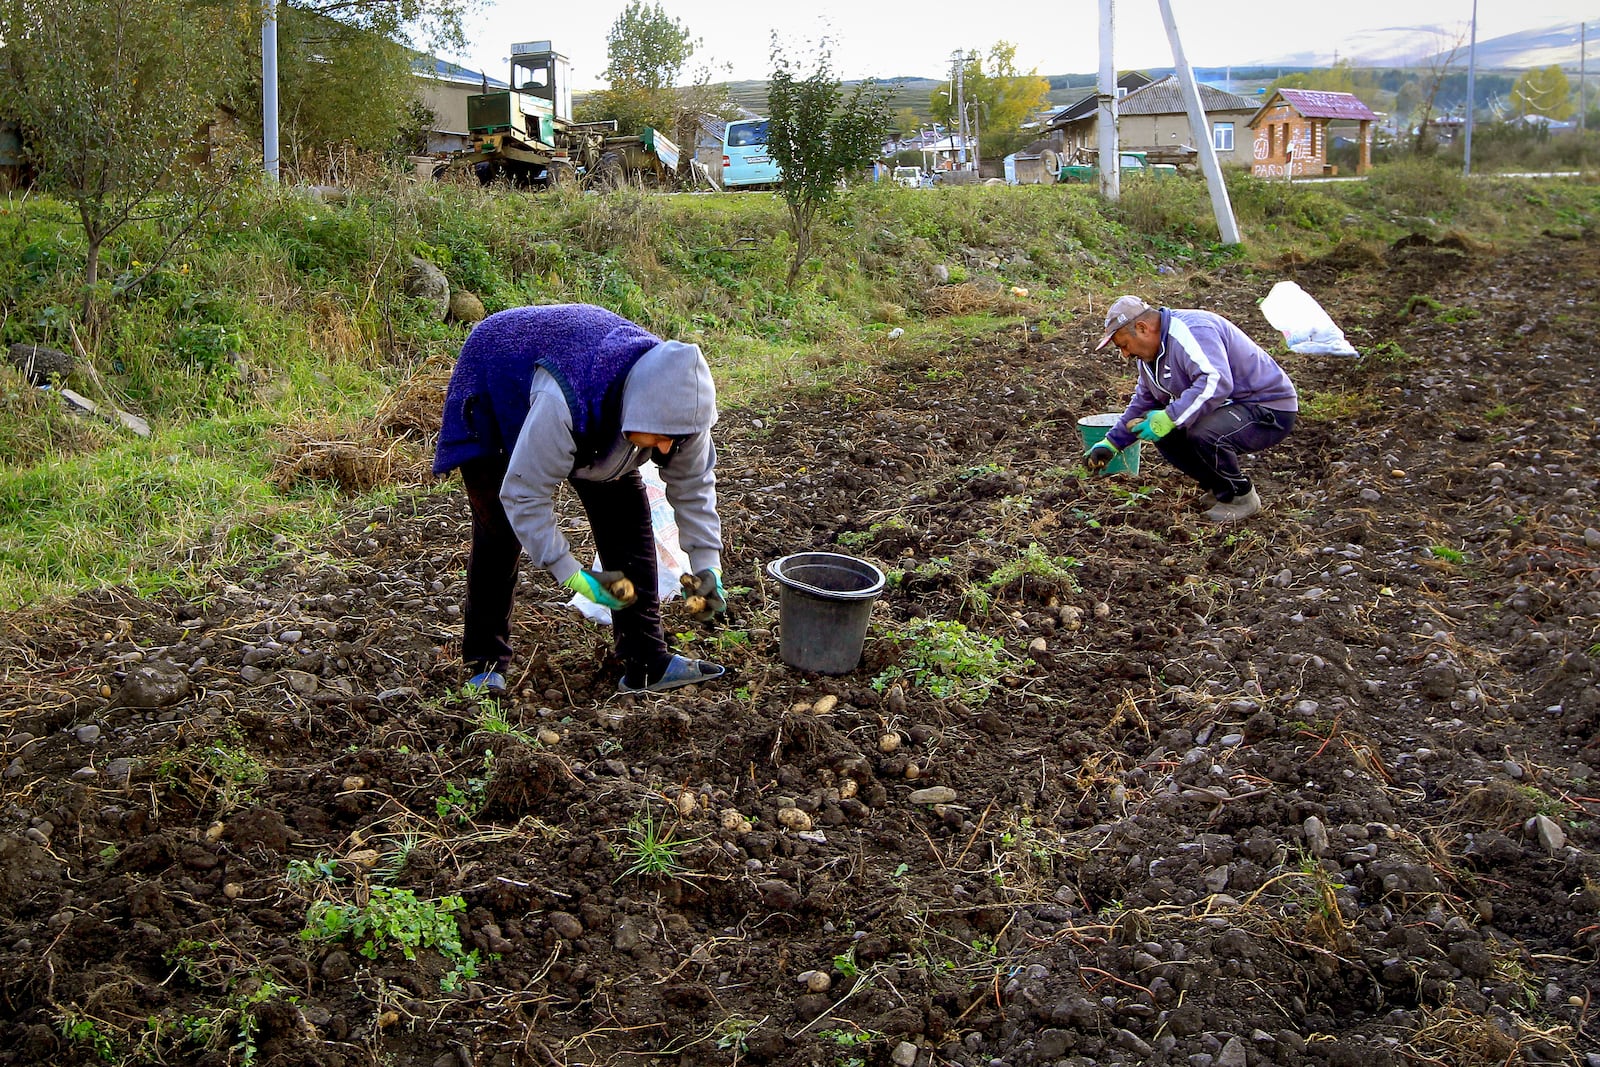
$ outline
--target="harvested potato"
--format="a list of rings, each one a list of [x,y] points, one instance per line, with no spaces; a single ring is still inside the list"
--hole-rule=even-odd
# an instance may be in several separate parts
[[[692,614],[699,614],[704,612],[707,608],[707,601],[705,597],[696,595],[692,595],[685,598],[685,607]]]
[[[895,752],[901,747],[901,739],[898,733],[894,732],[887,732],[880,736],[878,743],[879,751],[886,754]]]
[[[812,707],[813,714],[824,715],[832,712],[838,703],[838,697],[831,695],[825,695],[816,700]]]
[[[623,577],[609,584],[608,589],[612,596],[623,602],[631,601],[635,595],[634,586],[630,579]]]
[[[790,807],[780,809],[777,813],[778,822],[787,829],[798,831],[809,831],[812,827],[813,823],[810,815],[799,808]]]

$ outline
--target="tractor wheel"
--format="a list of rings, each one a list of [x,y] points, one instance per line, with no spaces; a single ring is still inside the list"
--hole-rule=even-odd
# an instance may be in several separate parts
[[[626,183],[626,174],[623,159],[619,152],[605,152],[600,159],[591,181],[593,186],[603,191],[611,191],[619,189]]]
[[[576,171],[572,164],[564,160],[554,160],[547,166],[545,183],[547,188],[570,188],[576,185],[577,181]]]

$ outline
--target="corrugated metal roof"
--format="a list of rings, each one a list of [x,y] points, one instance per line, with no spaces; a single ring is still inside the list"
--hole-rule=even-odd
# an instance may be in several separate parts
[[[1350,120],[1375,120],[1378,116],[1364,103],[1352,93],[1286,88],[1275,91],[1304,117]]]
[[[463,83],[486,84],[492,90],[509,88],[508,83],[488,75],[484,72],[472,70],[446,60],[431,56],[419,55],[413,58],[412,67],[413,73],[438,79]]]
[[[1098,107],[1098,91],[1092,87],[1082,90],[1082,95],[1070,102],[1049,116],[1045,121],[1046,128],[1059,128],[1071,122],[1095,114]],[[1151,84],[1151,79],[1141,71],[1129,71],[1120,76],[1117,81],[1118,87],[1128,90],[1128,95]]]
[[[1169,76],[1130,93],[1118,103],[1118,114],[1125,115],[1183,114],[1188,110],[1182,91],[1176,78]],[[1255,99],[1213,88],[1201,83],[1198,87],[1203,109],[1209,114],[1231,111],[1255,111],[1259,105]]]

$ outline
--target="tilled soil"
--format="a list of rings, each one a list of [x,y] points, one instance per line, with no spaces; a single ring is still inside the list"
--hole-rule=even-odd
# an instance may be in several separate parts
[[[1186,279],[1166,303],[1216,308],[1271,341],[1254,303],[1278,277],[1298,277],[1367,353],[1362,360],[1285,355],[1306,407],[1297,433],[1251,463],[1267,508],[1235,529],[1203,524],[1196,491],[1150,452],[1137,475],[1085,478],[1075,419],[1120,408],[1132,379],[1115,359],[1086,356],[1098,314],[963,346],[834,389],[726,412],[719,433],[731,619],[714,631],[667,612],[686,647],[730,666],[725,683],[644,699],[617,696],[607,631],[575,620],[543,574],[524,577],[511,696],[496,713],[462,693],[454,657],[468,524],[460,491],[411,494],[257,570],[226,575],[198,602],[104,591],[6,626],[0,654],[0,1063],[515,1064],[1056,1064],[1313,1065],[1599,1063],[1599,761],[1600,553],[1596,404],[1599,247],[1589,239],[1506,251],[1413,239],[1376,258],[1351,252],[1265,274],[1239,267]],[[859,670],[842,677],[809,676],[780,662],[772,559],[813,549],[846,551],[888,572]]]

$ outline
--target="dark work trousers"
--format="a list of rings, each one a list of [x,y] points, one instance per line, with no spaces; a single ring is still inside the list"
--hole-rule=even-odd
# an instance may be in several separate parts
[[[1250,491],[1252,482],[1240,472],[1239,453],[1254,453],[1275,445],[1286,437],[1294,426],[1297,414],[1243,402],[1225,405],[1212,411],[1187,428],[1178,427],[1155,444],[1167,460],[1216,496],[1219,502],[1229,501]]]
[[[632,606],[612,612],[616,649],[629,674],[636,677],[640,669],[657,674],[669,656],[661,627],[657,589],[657,561],[649,501],[638,470],[612,482],[570,481],[585,509],[603,569],[622,571],[634,584],[637,598]],[[510,661],[510,618],[521,548],[498,497],[508,464],[505,455],[472,460],[460,467],[473,518],[473,535],[467,570],[462,657],[467,664],[487,663],[504,671]]]

